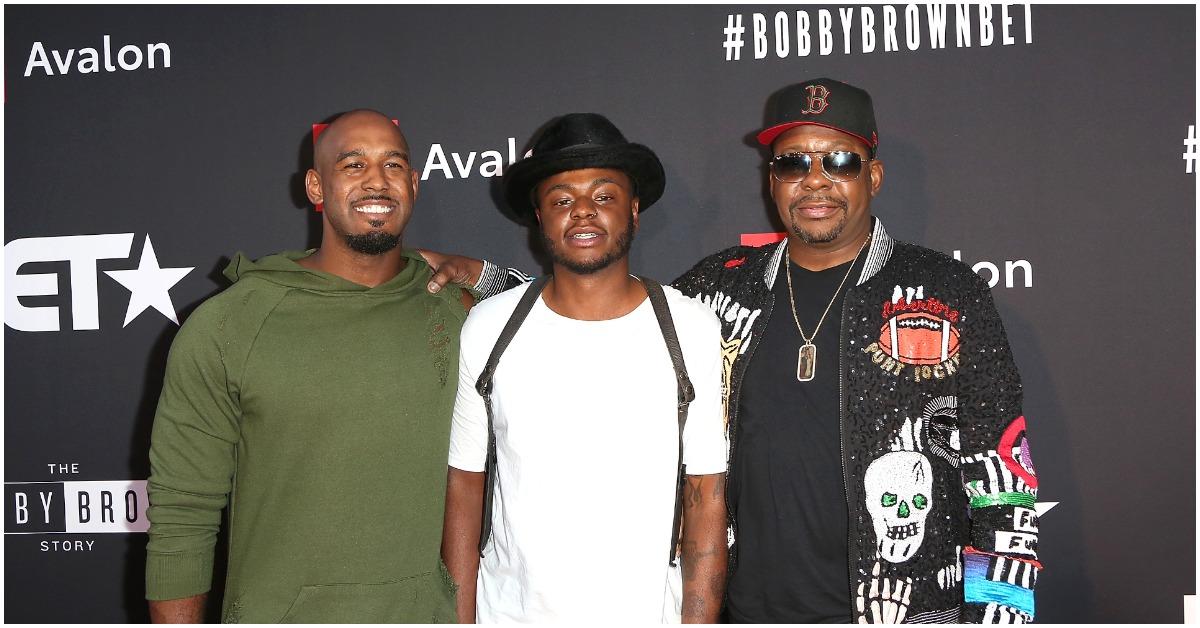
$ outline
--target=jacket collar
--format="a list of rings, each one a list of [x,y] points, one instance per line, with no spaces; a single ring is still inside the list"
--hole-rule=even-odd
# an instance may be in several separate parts
[[[873,217],[873,228],[871,242],[868,248],[866,259],[859,277],[855,285],[861,285],[880,271],[890,258],[894,245],[894,241],[887,233],[881,222],[877,217]],[[764,280],[768,289],[772,289],[780,267],[781,261],[787,250],[788,239],[784,238],[776,248],[764,273]]]

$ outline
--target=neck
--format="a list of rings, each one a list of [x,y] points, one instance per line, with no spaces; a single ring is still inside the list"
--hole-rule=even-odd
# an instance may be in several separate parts
[[[573,273],[555,263],[553,277],[542,293],[542,297],[548,307],[562,316],[578,320],[590,321],[611,320],[625,315],[637,308],[646,297],[646,292],[641,283],[628,274],[627,258],[595,273],[583,275]]]
[[[854,260],[870,235],[870,221],[866,227],[853,234],[845,234],[834,241],[826,243],[806,243],[794,236],[788,238],[788,255],[792,261],[803,268],[813,271],[825,270]]]
[[[327,242],[324,238],[321,246],[314,254],[296,261],[302,266],[311,269],[326,272],[358,284],[370,287],[375,287],[392,279],[406,266],[407,260],[403,255],[400,245],[385,253],[378,255],[369,255],[357,252],[344,246],[326,246]]]

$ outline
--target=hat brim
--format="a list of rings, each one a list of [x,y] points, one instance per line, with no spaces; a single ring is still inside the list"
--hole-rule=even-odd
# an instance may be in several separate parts
[[[766,146],[770,146],[778,136],[795,127],[806,125],[818,126],[841,132],[851,136],[863,142],[869,149],[874,150],[876,146],[875,143],[860,135],[839,127],[823,123],[811,121],[795,121],[779,124],[762,130],[756,137],[757,141],[762,145]]]
[[[540,154],[534,154],[510,166],[504,176],[504,193],[507,204],[517,218],[529,225],[536,224],[535,211],[531,196],[532,189],[544,179],[563,172],[592,168],[609,168],[623,171],[634,181],[639,202],[639,213],[644,212],[662,197],[665,186],[665,175],[661,162],[650,148],[634,143],[617,146],[576,146]]]

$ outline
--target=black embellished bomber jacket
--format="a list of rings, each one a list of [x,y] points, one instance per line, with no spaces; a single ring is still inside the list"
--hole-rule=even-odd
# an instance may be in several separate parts
[[[1033,620],[1033,591],[1041,565],[1037,560],[1038,518],[1035,508],[1037,489],[1021,408],[1021,382],[987,284],[967,266],[939,252],[891,239],[876,218],[862,273],[847,291],[842,313],[840,368],[842,458],[847,499],[851,612],[856,621],[875,623],[1013,623]],[[707,257],[671,285],[708,305],[722,321],[723,374],[731,457],[737,455],[739,387],[773,309],[772,289],[787,242],[761,247],[735,246]],[[485,297],[529,279],[523,273],[487,265],[479,285]],[[736,540],[736,514],[731,510],[730,536]],[[730,566],[736,568],[736,542]]]
[[[891,239],[876,218],[864,268],[846,296],[841,317],[840,389],[842,454],[849,519],[849,555],[852,613],[856,621],[1009,623],[1033,619],[1033,590],[1041,565],[1037,561],[1038,520],[1035,510],[1037,481],[1030,457],[1021,408],[1021,382],[987,284],[967,266],[941,253]],[[737,456],[739,388],[774,306],[771,292],[787,242],[778,245],[729,248],[703,260],[671,285],[708,305],[720,317],[731,456]],[[731,533],[736,540],[736,517],[731,517]]]

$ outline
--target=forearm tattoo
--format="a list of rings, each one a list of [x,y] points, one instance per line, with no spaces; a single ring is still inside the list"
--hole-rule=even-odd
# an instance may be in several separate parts
[[[724,542],[724,475],[706,479],[714,485],[710,489],[704,485],[705,477],[686,477],[684,489],[685,518],[681,548],[681,555],[684,596],[682,603],[682,617],[683,621],[711,623],[715,621],[724,593],[726,548]]]

